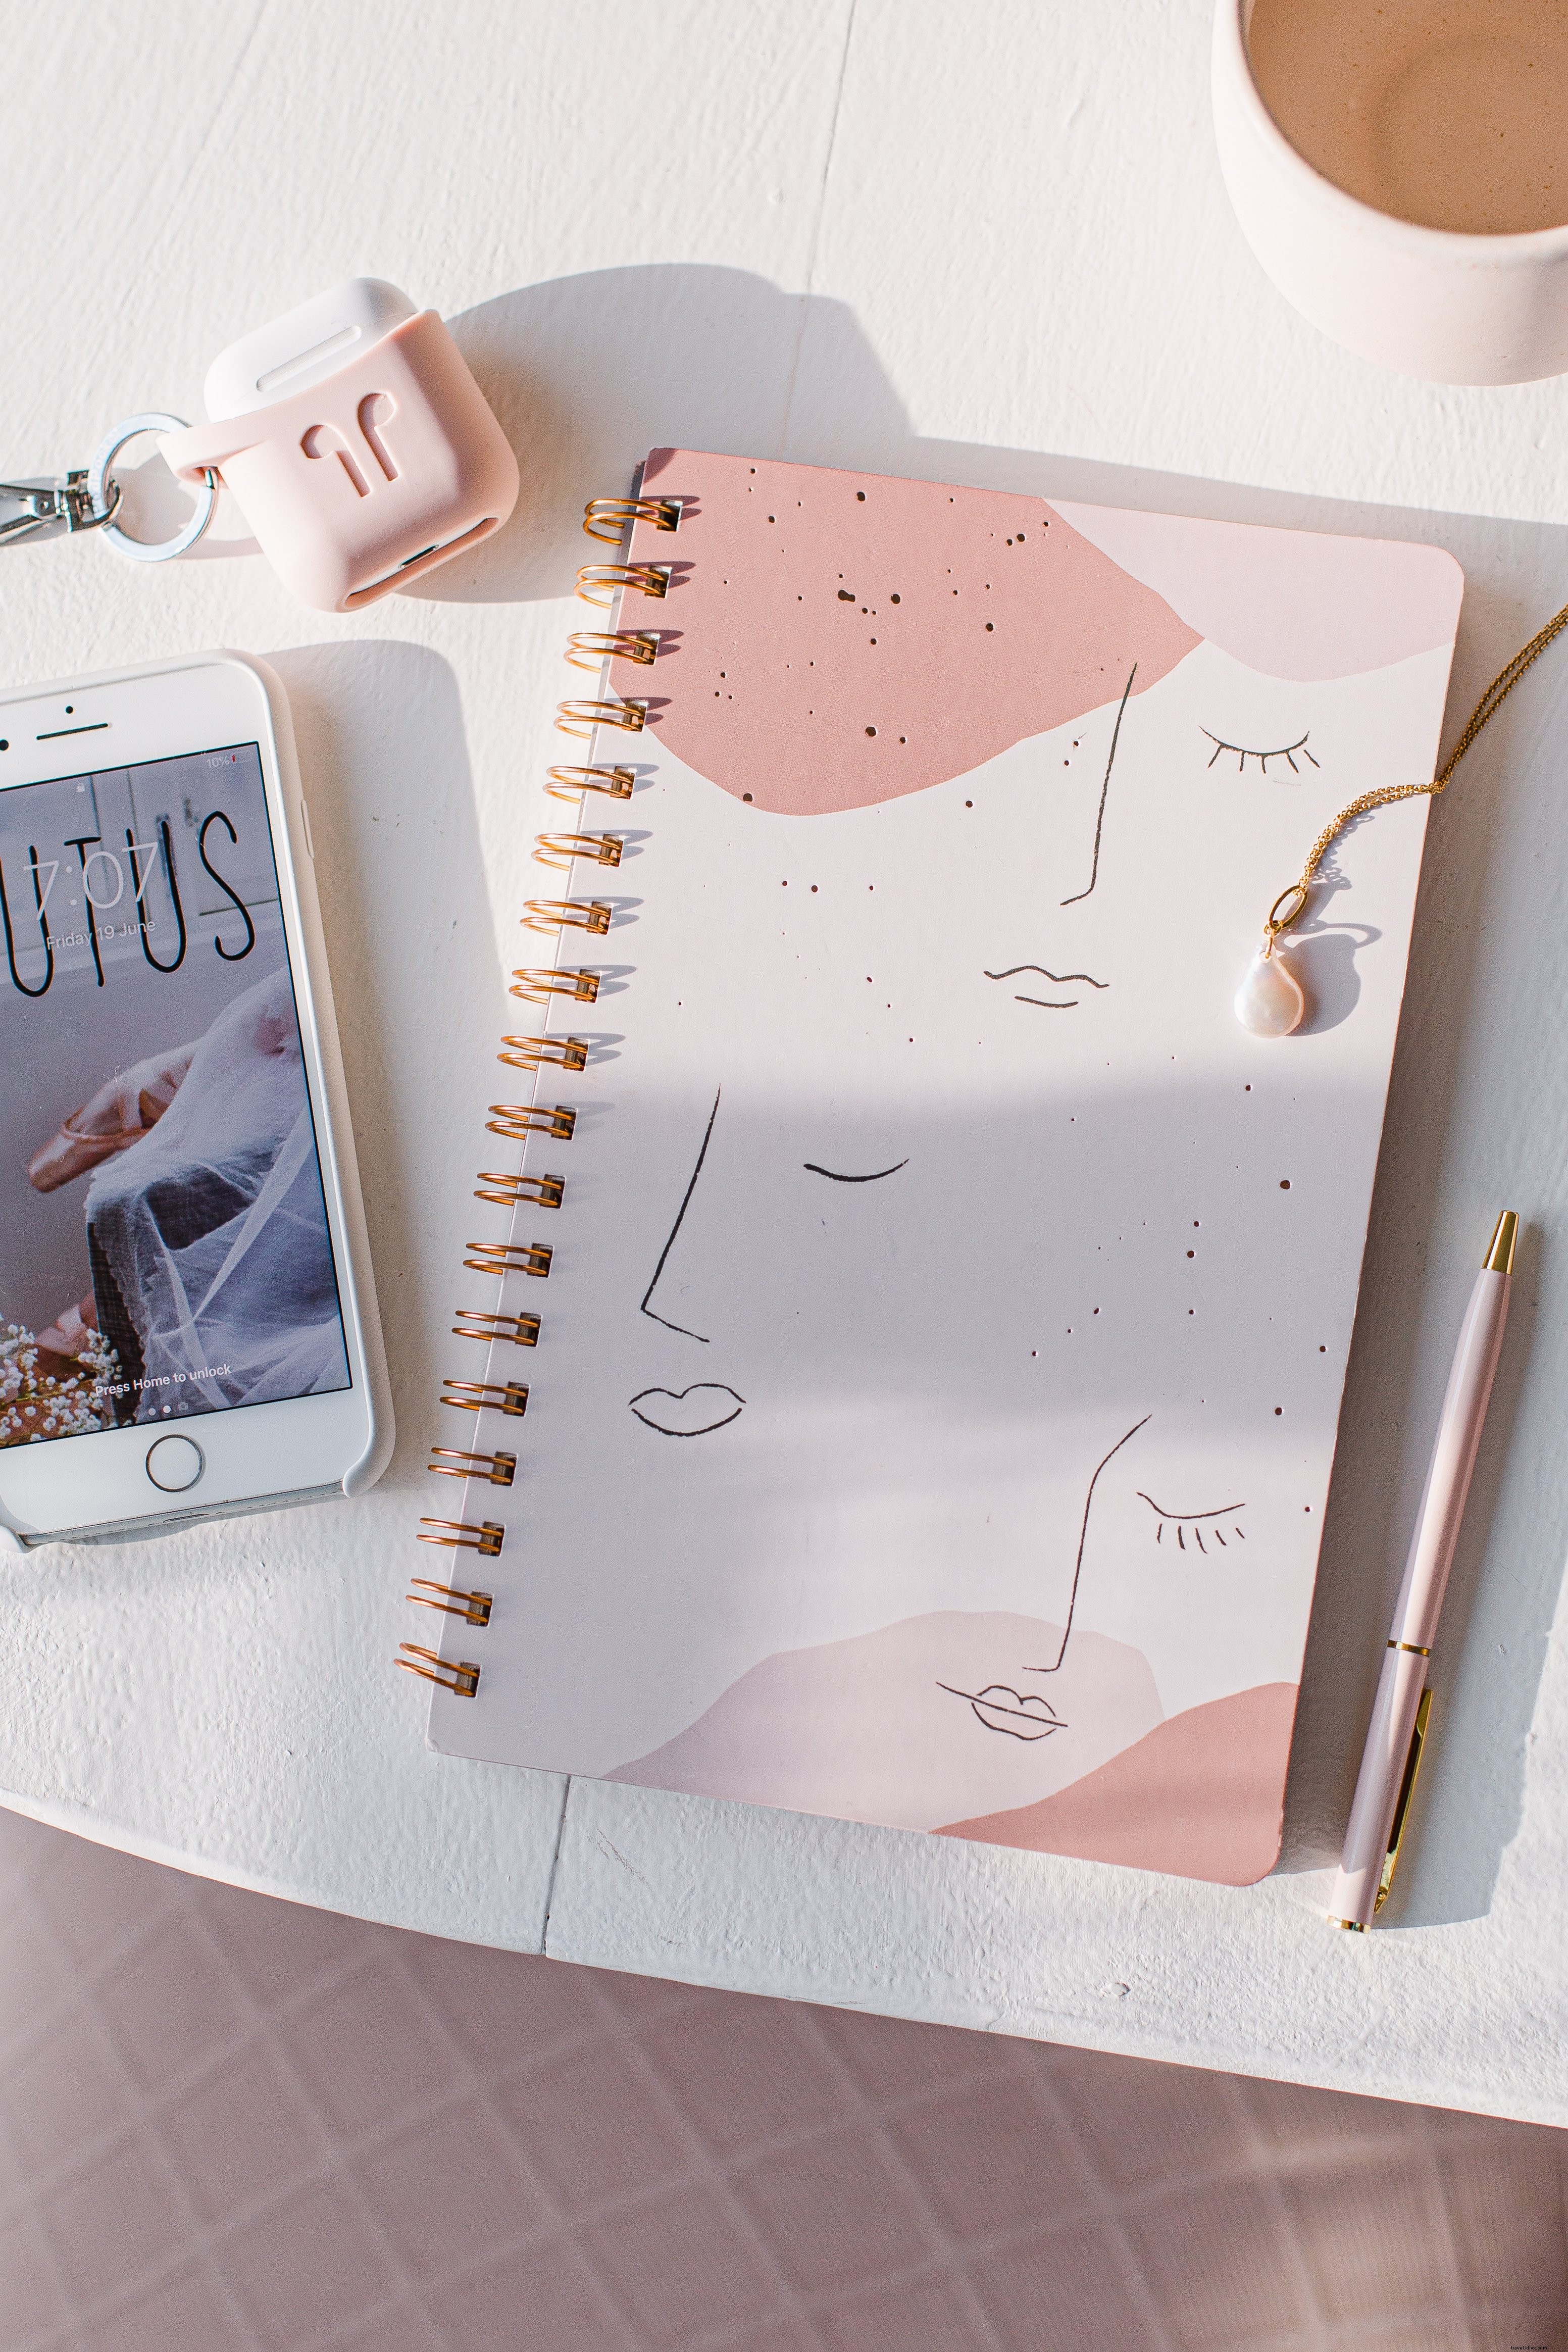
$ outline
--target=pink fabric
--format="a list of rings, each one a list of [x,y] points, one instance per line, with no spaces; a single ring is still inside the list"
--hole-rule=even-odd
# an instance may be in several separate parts
[[[951,1823],[943,1833],[985,1843],[1049,1852],[1236,1885],[1250,1885],[1270,1872],[1278,1857],[1285,1768],[1298,1694],[1295,1685],[1275,1684],[1249,1690],[1179,1714],[1090,1774],[1032,1806]]]
[[[817,814],[895,798],[967,772],[1011,745],[1120,699],[1135,666],[1134,694],[1150,688],[1201,640],[1160,597],[1106,558],[1037,498],[665,449],[650,455],[643,479],[648,493],[686,500],[675,537],[639,525],[632,542],[633,560],[674,566],[671,593],[659,604],[628,593],[620,625],[658,625],[664,641],[654,673],[622,661],[611,665],[617,692],[653,698],[649,723],[688,765],[737,796],[779,814]]]
[[[0,1813],[0,2341],[5,2352],[1460,2352],[1460,2347],[1568,2343],[1562,2133],[976,2033],[638,1979],[392,1930],[189,1878]]]

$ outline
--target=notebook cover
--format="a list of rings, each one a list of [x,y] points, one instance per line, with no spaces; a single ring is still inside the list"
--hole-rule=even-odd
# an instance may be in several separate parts
[[[450,1633],[444,1654],[483,1664],[476,1698],[434,1697],[431,1738],[446,1751],[1242,1884],[1271,1867],[1428,805],[1403,804],[1341,838],[1291,951],[1312,1007],[1297,1035],[1266,1044],[1241,1030],[1231,1003],[1268,908],[1329,816],[1364,788],[1432,774],[1463,581],[1441,550],[1195,520],[684,451],[653,452],[642,488],[682,502],[677,532],[636,526],[629,560],[670,567],[664,599],[626,592],[617,626],[659,633],[654,665],[612,664],[612,691],[648,704],[641,735],[602,730],[591,757],[634,768],[635,795],[558,819],[625,837],[618,872],[577,866],[566,888],[614,908],[605,940],[568,933],[560,961],[601,975],[598,1002],[513,1023],[589,1041],[585,1072],[543,1074],[535,1099],[577,1108],[570,1144],[533,1139],[523,1165],[567,1178],[560,1211],[519,1210],[514,1237],[553,1245],[549,1280],[465,1281],[468,1303],[541,1315],[537,1349],[497,1346],[487,1378],[528,1380],[525,1422],[485,1414],[470,1444],[518,1453],[515,1488],[472,1487],[462,1517],[505,1526],[490,1626]]]

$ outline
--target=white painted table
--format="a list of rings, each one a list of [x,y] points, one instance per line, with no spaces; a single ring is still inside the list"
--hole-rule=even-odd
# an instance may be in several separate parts
[[[1454,709],[1568,593],[1568,393],[1556,385],[1461,393],[1396,380],[1327,346],[1284,306],[1253,264],[1227,208],[1208,137],[1206,0],[1009,0],[959,16],[930,0],[673,0],[664,7],[287,0],[68,20],[6,0],[5,468],[81,464],[112,419],[153,405],[196,416],[208,359],[233,336],[355,268],[386,275],[444,311],[517,444],[524,499],[505,538],[408,595],[340,620],[295,607],[260,560],[210,555],[147,572],[92,542],[0,552],[0,671],[17,682],[224,643],[267,653],[294,698],[402,1434],[393,1468],[371,1498],[104,1552],[57,1549],[0,1567],[0,1790],[37,1817],[195,1871],[370,1917],[575,1959],[1541,2120],[1568,2123],[1568,1655],[1551,1638],[1568,1539],[1567,1420],[1568,652],[1550,655],[1436,811],[1297,1744],[1281,1873],[1249,1892],[432,1758],[421,1688],[390,1664],[414,1615],[403,1604],[477,1132],[550,733],[582,503],[665,440],[1099,499],[1438,539],[1469,573]],[[1494,1210],[1508,1200],[1530,1221],[1507,1355],[1437,1667],[1437,1734],[1390,1928],[1361,1940],[1329,1932],[1320,1910],[1451,1336]]]

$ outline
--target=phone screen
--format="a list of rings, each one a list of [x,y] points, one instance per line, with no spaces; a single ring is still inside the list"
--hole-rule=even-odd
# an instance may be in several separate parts
[[[0,1445],[37,1443],[350,1388],[351,1383],[258,747],[251,742],[0,792],[0,901],[5,952],[0,1025]]]

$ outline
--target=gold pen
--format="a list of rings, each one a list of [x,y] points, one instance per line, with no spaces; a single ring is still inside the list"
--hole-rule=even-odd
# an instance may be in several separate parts
[[[1390,1889],[1427,1732],[1432,1695],[1426,1675],[1500,1355],[1509,1301],[1518,1226],[1517,1213],[1505,1210],[1498,1222],[1461,1328],[1410,1551],[1386,1646],[1331,1906],[1331,1923],[1355,1932],[1365,1932]]]

